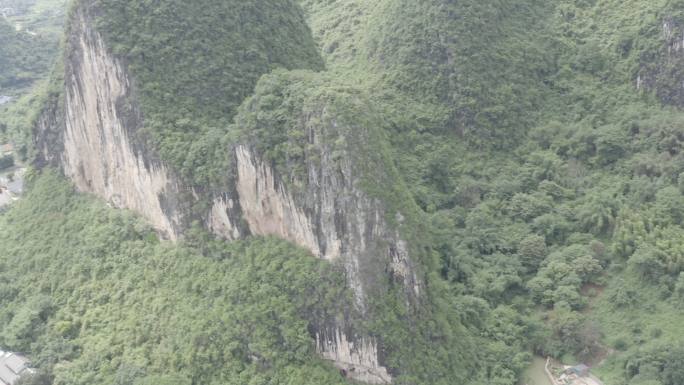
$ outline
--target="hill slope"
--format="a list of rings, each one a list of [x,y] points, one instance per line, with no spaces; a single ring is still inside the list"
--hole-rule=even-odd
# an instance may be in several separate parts
[[[574,361],[598,362],[609,352],[614,352],[598,371],[609,384],[681,384],[677,363],[683,341],[663,322],[677,323],[682,283],[682,118],[680,98],[681,6],[678,1],[428,1],[380,0],[193,3],[168,0],[151,6],[139,1],[79,2],[71,18],[63,79],[36,127],[39,166],[59,166],[81,191],[92,192],[118,206],[137,211],[167,237],[192,242],[199,226],[226,240],[248,239],[243,254],[271,247],[249,236],[275,236],[296,244],[342,268],[352,299],[319,318],[293,322],[309,322],[308,346],[336,365],[343,375],[372,383],[425,384],[515,384],[533,352]],[[235,371],[250,377],[272,376],[274,367],[312,363],[312,356],[281,362],[288,349],[269,345],[272,358]],[[663,318],[647,317],[654,309],[663,309]],[[299,296],[283,299],[296,309]],[[109,383],[111,372],[104,371],[100,383]],[[216,250],[199,247],[199,252],[210,255]],[[656,324],[645,338],[646,323]]]
[[[307,327],[316,312],[332,311],[350,297],[339,271],[280,240],[264,239],[227,245],[199,238],[181,246],[160,243],[149,227],[129,213],[113,210],[89,197],[75,195],[71,186],[53,173],[46,173],[34,181],[29,194],[0,219],[1,273],[0,315],[3,325],[0,341],[3,347],[31,353],[35,364],[48,372],[55,384],[238,384],[253,383],[328,384],[344,383],[337,372],[315,358]]]
[[[48,73],[53,64],[53,58],[56,54],[56,43],[45,36],[34,36],[22,31],[18,31],[5,19],[0,16],[0,91],[4,93],[10,93],[17,89],[28,86]]]

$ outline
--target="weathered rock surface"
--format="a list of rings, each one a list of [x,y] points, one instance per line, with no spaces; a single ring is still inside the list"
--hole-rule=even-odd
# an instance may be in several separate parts
[[[665,104],[684,108],[684,22],[670,16],[666,16],[661,20],[660,35],[661,45],[659,49],[642,55],[641,67],[637,75],[635,82],[637,89],[650,91],[654,91],[659,99]]]
[[[398,230],[388,224],[383,202],[366,194],[361,187],[362,174],[352,156],[335,155],[326,139],[325,124],[306,124],[308,144],[316,153],[316,160],[305,158],[305,174],[294,189],[251,145],[233,146],[234,168],[230,191],[208,193],[212,188],[195,189],[177,176],[140,137],[139,131],[143,126],[144,114],[136,100],[135,83],[123,60],[113,55],[96,29],[87,8],[80,6],[72,17],[65,61],[63,104],[55,101],[47,106],[36,127],[37,164],[59,166],[80,191],[96,194],[117,207],[134,210],[148,220],[160,233],[173,240],[181,238],[191,219],[202,219],[208,230],[230,241],[250,235],[274,235],[308,249],[316,256],[344,266],[349,285],[355,293],[356,309],[361,315],[366,312],[369,296],[382,293],[387,282],[393,279],[403,281],[411,298],[419,295],[420,283],[410,258],[407,244],[400,238]],[[319,353],[346,373],[347,377],[373,384],[391,383],[390,370],[382,364],[380,339],[348,332],[348,326],[329,325],[313,332]],[[213,203],[206,213],[194,212],[189,208],[200,199]]]
[[[39,120],[38,129],[40,157],[47,162],[61,167],[65,175],[73,181],[79,191],[93,193],[105,199],[118,208],[128,208],[141,214],[157,229],[170,239],[176,239],[181,231],[181,209],[177,199],[180,185],[165,165],[154,157],[154,152],[135,139],[135,134],[142,126],[142,120],[133,99],[132,81],[123,63],[108,52],[102,37],[93,27],[85,10],[79,7],[72,20],[68,49],[69,55],[65,61],[65,72],[64,109]],[[59,143],[45,139],[49,132],[58,137]],[[57,123],[54,119],[58,115],[64,121]],[[56,131],[53,125],[58,125],[62,131]]]
[[[209,222],[212,228],[232,237],[240,234],[227,210],[238,201],[243,218],[252,234],[277,236],[306,248],[318,257],[344,265],[349,285],[355,293],[356,306],[362,313],[366,311],[368,296],[382,293],[382,285],[393,275],[404,282],[417,297],[420,286],[414,269],[409,258],[407,245],[385,221],[382,203],[364,193],[358,186],[361,178],[353,162],[347,157],[338,162],[332,159],[332,151],[325,150],[325,144],[314,140],[310,145],[320,149],[320,162],[307,162],[307,182],[303,190],[294,195],[290,187],[281,181],[270,166],[246,146],[238,146],[235,151],[237,174],[236,186],[237,196],[230,199],[221,199],[215,202]],[[389,370],[381,364],[378,340],[372,337],[354,335],[339,326],[324,327],[316,333],[317,349],[322,356],[331,361],[350,378],[372,384],[392,383]],[[306,135],[310,138],[318,138],[324,135]]]
[[[317,351],[326,359],[332,361],[336,367],[345,373],[347,377],[369,384],[388,384],[392,382],[392,377],[385,367],[380,364],[378,359],[379,355],[377,341],[371,337],[363,337],[355,339],[351,338],[338,328],[331,330],[326,330],[316,334]]]

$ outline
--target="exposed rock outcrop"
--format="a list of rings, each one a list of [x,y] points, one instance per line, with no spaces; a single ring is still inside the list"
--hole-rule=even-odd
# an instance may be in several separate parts
[[[237,201],[252,234],[278,236],[308,249],[315,255],[335,263],[341,263],[345,268],[349,285],[354,291],[357,309],[365,313],[368,295],[383,293],[380,287],[393,275],[405,283],[414,296],[418,296],[420,288],[415,269],[411,264],[406,243],[384,221],[384,211],[381,202],[364,194],[358,186],[360,178],[352,162],[347,158],[338,165],[329,155],[332,151],[322,151],[320,163],[308,162],[306,188],[295,196],[290,192],[290,188],[277,177],[271,167],[246,146],[237,146],[236,151],[237,199],[221,199],[215,203],[209,223],[229,234],[237,235],[239,231],[225,209]],[[317,350],[324,358],[332,361],[347,377],[370,384],[388,384],[392,378],[388,368],[384,366],[378,353],[381,348],[376,337],[354,335],[346,328],[336,325],[332,327],[322,327],[315,332]],[[323,143],[309,143],[315,146],[323,146]],[[320,135],[309,135],[314,138]]]
[[[336,122],[305,123],[309,156],[303,160],[304,171],[293,188],[292,176],[279,175],[274,166],[252,145],[235,145],[227,150],[233,153],[233,170],[226,170],[229,191],[217,192],[211,185],[198,189],[183,180],[161,160],[140,134],[144,120],[144,112],[137,101],[135,82],[124,60],[112,54],[103,38],[95,28],[89,9],[81,5],[71,18],[64,70],[64,89],[62,102],[54,101],[47,106],[36,127],[37,164],[59,166],[80,191],[98,195],[115,206],[135,210],[170,240],[179,239],[192,219],[202,219],[208,230],[228,240],[240,239],[250,235],[271,235],[290,241],[311,251],[313,255],[344,266],[348,283],[355,295],[356,311],[365,314],[370,296],[384,293],[388,281],[401,281],[406,288],[407,303],[419,296],[420,283],[406,242],[401,239],[398,229],[387,221],[388,212],[381,200],[366,193],[361,187],[363,176],[357,160],[347,152],[333,152],[327,131]],[[351,332],[345,321],[312,331],[319,353],[346,373],[347,377],[373,384],[391,383],[392,377],[379,352],[383,349],[381,338]],[[213,203],[205,213],[192,208],[199,200]],[[399,214],[395,222],[403,221]]]
[[[238,200],[243,213],[243,217],[247,222],[252,233],[259,235],[273,235],[290,241],[310,250],[314,255],[328,257],[328,253],[322,254],[320,245],[314,234],[314,226],[312,221],[296,203],[294,197],[277,181],[271,168],[266,164],[258,160],[246,146],[238,146],[235,151],[237,163],[237,184]]]
[[[392,382],[392,377],[385,367],[383,367],[379,362],[378,342],[372,337],[361,337],[354,339],[349,337],[346,333],[342,332],[338,327],[332,330],[325,330],[316,334],[317,351],[325,358],[333,362],[337,368],[341,370],[347,377],[369,384],[388,384]]]
[[[352,162],[346,158],[341,165],[331,159],[330,152],[323,151],[320,163],[308,162],[308,181],[304,190],[294,196],[283,182],[279,180],[270,166],[245,146],[236,146],[237,179],[236,184],[237,196],[233,199],[221,199],[215,202],[209,221],[210,226],[216,231],[233,236],[240,233],[229,213],[231,202],[239,202],[240,209],[251,233],[257,235],[272,235],[288,240],[309,250],[318,257],[344,264],[350,287],[354,290],[358,308],[364,310],[366,292],[376,290],[378,277],[386,276],[389,271],[405,282],[417,295],[420,289],[417,277],[408,255],[407,245],[385,221],[382,202],[371,198],[359,188],[360,178]]]
[[[153,152],[134,136],[142,126],[142,119],[134,98],[132,80],[121,60],[110,54],[101,35],[93,28],[90,17],[83,8],[79,6],[71,21],[64,76],[64,110],[54,111],[58,106],[50,106],[37,124],[39,158],[48,163],[61,167],[65,175],[73,181],[79,191],[97,194],[119,208],[128,208],[141,214],[157,229],[168,238],[176,240],[182,228],[182,205],[178,198],[181,186],[170,170],[154,156]]]
[[[662,42],[658,50],[650,50],[642,54],[641,66],[635,81],[636,88],[640,90],[654,91],[659,99],[665,104],[684,108],[684,24],[678,19],[668,15],[662,19],[659,38]]]

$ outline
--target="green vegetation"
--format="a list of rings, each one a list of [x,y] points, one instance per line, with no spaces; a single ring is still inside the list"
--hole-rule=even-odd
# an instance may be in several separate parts
[[[299,7],[292,1],[192,1],[171,0],[152,4],[141,0],[129,1],[97,1],[98,17],[98,28],[103,32],[115,54],[125,58],[140,87],[139,95],[145,120],[144,134],[155,146],[161,156],[188,180],[203,186],[218,179],[226,171],[226,129],[242,101],[251,94],[260,76],[276,68],[319,70],[323,66]]]
[[[407,241],[425,279],[427,288],[416,309],[406,305],[403,288],[390,282],[373,299],[364,327],[380,339],[397,384],[513,385],[536,352],[570,361],[605,362],[596,370],[607,385],[679,385],[684,383],[681,306],[684,302],[684,113],[679,110],[680,55],[663,36],[663,20],[669,20],[674,36],[683,34],[682,1],[609,0],[413,1],[404,0],[294,1],[118,1],[97,2],[98,26],[117,55],[126,59],[136,82],[146,123],[142,134],[171,166],[199,187],[221,190],[230,169],[230,145],[247,142],[271,163],[296,194],[306,181],[306,165],[320,161],[324,150],[335,161],[348,160],[363,176],[362,189],[385,203],[389,220]],[[347,297],[340,272],[279,241],[257,239],[225,245],[196,230],[178,247],[163,244],[134,217],[73,194],[64,182],[49,173],[36,179],[28,198],[0,217],[0,345],[31,352],[57,384],[128,384],[193,383],[316,384],[341,382],[339,375],[314,357],[307,328],[313,314],[333,313]],[[35,102],[26,98],[13,106],[29,117]],[[320,147],[306,144],[310,131],[320,135]]]
[[[12,142],[17,150],[16,156],[22,161],[29,160],[32,140],[31,135],[33,125],[44,102],[43,96],[49,76],[59,52],[59,41],[62,34],[65,9],[65,0],[4,0],[0,8],[12,10],[6,18],[0,16],[0,96],[9,96],[13,98],[11,102],[0,106],[0,143]]]
[[[2,2],[2,8],[9,10],[7,17],[0,16],[0,94],[10,94],[29,87],[37,80],[43,79],[53,66],[54,59],[57,55],[59,38],[61,34],[65,4],[65,0],[8,0]]]
[[[676,73],[662,72],[663,60],[674,70],[680,67],[676,58],[669,57],[661,20],[673,20],[673,37],[682,35],[678,2],[652,1],[466,2],[457,3],[384,1],[335,3],[311,0],[303,2],[329,70],[367,92],[381,115],[396,167],[430,225],[420,230],[440,259],[440,275],[449,282],[449,294],[468,304],[459,308],[465,326],[476,334],[505,340],[505,335],[524,337],[483,371],[491,376],[483,383],[515,383],[493,368],[502,363],[515,363],[516,352],[533,351],[562,358],[596,363],[619,341],[620,348],[600,370],[607,384],[642,383],[668,384],[680,382],[674,371],[684,339],[675,332],[662,332],[651,341],[629,332],[632,322],[664,329],[684,321],[676,310],[683,282],[682,241],[681,113],[658,103],[678,104],[662,96],[661,87],[682,84]],[[508,335],[483,333],[493,316],[491,309],[509,308],[516,321],[508,321]],[[487,309],[485,321],[469,318],[479,307]],[[650,84],[645,78],[656,67],[658,83]],[[513,364],[506,368],[518,375],[520,366]],[[492,341],[480,345],[497,351]],[[641,92],[634,88],[641,75]]]
[[[608,285],[605,293],[594,305],[594,317],[601,326],[605,343],[616,351],[597,372],[609,384],[626,383],[632,385],[646,384],[661,385],[672,385],[680,383],[684,380],[681,366],[683,341],[681,336],[682,308],[681,296],[677,292],[670,294],[665,288],[646,284],[637,275],[628,271],[615,271],[615,277]]]
[[[53,41],[30,35],[23,31],[16,31],[14,26],[0,16],[0,92],[9,93],[15,89],[30,86],[33,82],[46,74],[53,65],[53,59],[56,55],[57,45]]]
[[[2,0],[2,7],[12,9],[7,16],[7,20],[24,31],[28,31],[35,36],[39,36],[42,38],[50,37],[58,40],[63,30],[64,18],[66,11],[67,0]]]
[[[344,287],[343,273],[328,264],[310,257],[307,252],[273,239],[257,239],[229,244],[212,240],[199,233],[177,246],[161,243],[150,229],[129,213],[112,210],[88,197],[75,195],[66,181],[48,172],[32,180],[31,193],[0,217],[0,335],[0,346],[30,353],[36,363],[54,379],[54,384],[312,384],[339,384],[343,382],[337,371],[315,358],[307,324],[315,318],[331,315],[351,297]]]
[[[29,90],[23,91],[19,98],[4,106],[0,107],[0,143],[13,143],[16,150],[15,156],[22,161],[30,160],[32,147],[32,138],[33,126],[45,102],[45,95],[47,95],[47,81],[39,81]]]

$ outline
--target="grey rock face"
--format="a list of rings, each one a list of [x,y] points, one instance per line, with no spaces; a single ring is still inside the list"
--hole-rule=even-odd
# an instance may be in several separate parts
[[[181,214],[177,199],[180,187],[172,172],[139,142],[135,141],[135,132],[142,127],[142,120],[135,104],[132,100],[132,82],[122,62],[109,53],[101,36],[92,26],[91,21],[83,8],[79,8],[71,21],[72,33],[68,42],[70,54],[65,63],[64,109],[59,111],[47,111],[38,124],[38,148],[44,161],[61,167],[65,175],[73,181],[79,191],[93,193],[105,199],[118,208],[128,208],[141,214],[157,229],[168,238],[176,240],[181,230]],[[48,138],[50,133],[58,138]]]
[[[643,56],[641,67],[635,80],[636,89],[650,91],[654,90],[659,99],[665,104],[684,108],[684,25],[673,17],[667,16],[661,22],[659,39],[663,42],[658,50]]]
[[[335,154],[325,140],[325,125],[307,124],[309,146],[317,152],[316,160],[305,159],[305,173],[294,190],[251,145],[237,145],[232,148],[235,170],[229,173],[236,176],[230,191],[210,196],[202,196],[184,182],[136,135],[143,126],[144,119],[136,100],[134,80],[128,72],[125,62],[111,54],[86,9],[79,7],[72,18],[65,65],[63,103],[54,101],[46,107],[35,129],[38,164],[58,166],[80,191],[92,193],[119,207],[136,211],[169,240],[181,238],[190,218],[201,218],[207,229],[228,240],[237,240],[249,235],[274,235],[308,249],[315,256],[344,266],[349,286],[355,294],[356,312],[365,315],[370,297],[383,291],[387,281],[398,278],[412,297],[419,297],[420,283],[405,243],[387,220],[383,202],[366,194],[361,187],[361,174],[352,156]],[[312,330],[318,352],[345,372],[348,377],[371,384],[391,383],[391,371],[382,364],[381,341],[374,337],[354,334],[345,320]],[[190,207],[199,199],[214,202],[206,213],[191,212]]]
[[[392,382],[392,377],[386,368],[379,364],[378,358],[379,356],[377,341],[371,337],[351,338],[339,328],[331,329],[316,334],[317,351],[326,359],[332,361],[347,377],[352,378],[358,381],[370,384],[388,384]]]

